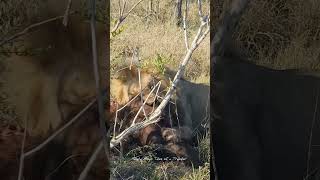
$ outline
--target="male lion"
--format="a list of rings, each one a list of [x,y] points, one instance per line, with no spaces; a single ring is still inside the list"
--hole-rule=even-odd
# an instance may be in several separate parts
[[[140,70],[140,85],[139,82],[139,76],[138,69],[134,66],[130,68],[121,69],[117,74],[115,78],[111,79],[111,95],[118,104],[123,105],[129,102],[133,97],[137,95],[141,92],[143,92],[143,100],[146,100],[146,96],[150,93],[152,87],[159,81],[161,81],[160,93],[161,91],[163,96],[165,91],[170,84],[170,80],[174,79],[175,72],[167,68],[164,75],[160,75],[152,74],[146,70]],[[171,102],[176,103],[178,114],[181,120],[180,125],[184,125],[193,129],[196,125],[198,128],[199,122],[205,122],[205,120],[208,120],[209,112],[209,86],[202,84],[197,84],[181,78],[177,86],[176,90],[176,94],[171,98]],[[154,98],[156,91],[154,91],[153,96],[148,98],[149,104]],[[159,98],[159,102],[163,99]]]
[[[139,73],[138,69],[134,66],[129,68],[129,67],[119,71],[116,75],[116,78],[111,79],[111,85],[110,90],[111,94],[115,99],[115,101],[121,105],[123,105],[127,103],[132,98],[136,95],[143,89],[147,87],[152,80],[152,78],[151,74],[150,74],[145,71],[141,71],[140,74],[140,82],[139,79]],[[140,91],[140,87],[141,85],[141,89]]]
[[[21,38],[23,47],[29,50],[38,50],[31,55],[13,55],[6,59],[6,70],[3,74],[5,81],[4,86],[4,90],[8,95],[8,103],[12,104],[15,108],[20,124],[26,128],[28,133],[32,137],[46,137],[69,120],[86,105],[96,97],[95,79],[93,73],[91,37],[90,25],[80,13],[69,14],[68,26],[62,26],[62,18],[45,23],[26,34]],[[39,154],[35,154],[35,166],[39,165],[42,169],[25,172],[26,177],[33,179],[43,179],[47,172],[53,171],[64,159],[66,152],[70,152],[68,139],[73,139],[83,133],[87,129],[91,133],[99,133],[99,129],[91,130],[89,125],[81,128],[73,128],[72,133],[64,133]],[[97,22],[96,26],[97,42],[97,48],[100,72],[100,77],[102,89],[106,90],[108,83],[108,78],[107,73],[104,68],[108,67],[106,50],[107,46],[106,25]],[[62,0],[58,1],[48,1],[44,3],[43,10],[40,11],[40,17],[33,20],[37,22],[50,18],[63,15],[67,4],[67,0]],[[89,142],[90,150],[100,139],[102,135],[95,136],[91,134]],[[81,4],[79,0],[72,4],[71,12],[80,10]],[[57,179],[66,178],[65,174],[50,177],[50,179]],[[98,123],[97,117],[94,122]],[[49,156],[53,153],[54,157]]]
[[[169,104],[163,112],[161,121],[155,125],[150,125],[139,131],[137,138],[140,145],[163,143],[166,144],[166,148],[178,156],[186,156],[194,162],[198,161],[195,154],[191,149],[192,149],[188,144],[193,144],[192,139],[196,135],[195,132],[199,132],[204,133],[205,127],[200,125],[205,123],[205,121],[209,114],[208,110],[209,106],[209,86],[206,85],[193,83],[182,78],[177,86],[176,93],[171,99]],[[146,100],[146,97],[151,90],[158,81],[162,82],[161,91],[166,90],[170,84],[170,79],[173,79],[175,72],[167,69],[164,75],[158,75],[152,74],[146,70],[141,70],[140,75],[140,85],[139,83],[139,76],[137,68],[133,66],[134,67],[122,69],[111,82],[111,94],[117,103],[123,105],[130,101],[135,96],[141,92],[140,87],[143,89],[143,100]],[[131,114],[131,110],[136,113],[141,105],[141,100],[139,95],[138,100],[134,100],[128,107],[130,110],[128,115],[118,115],[118,118],[130,119],[135,117]],[[159,98],[154,102],[155,91],[152,97],[153,101],[148,102],[145,106],[145,110],[148,114],[152,109],[152,102],[157,105],[163,100]],[[131,120],[125,123],[129,123],[126,127],[130,126]],[[144,119],[142,117],[139,121]]]
[[[49,22],[39,27],[33,32],[29,33],[23,37],[25,47],[29,49],[43,49],[32,56],[23,56],[13,55],[6,60],[7,71],[3,73],[6,81],[4,86],[5,90],[9,96],[9,102],[16,106],[17,113],[22,124],[27,120],[27,128],[30,135],[45,135],[50,130],[54,130],[65,120],[66,120],[73,111],[86,104],[95,97],[95,84],[93,72],[91,49],[91,39],[89,26],[89,22],[84,22],[79,15],[70,15],[68,27],[64,27],[60,20]],[[104,89],[106,88],[107,80],[106,72],[102,71],[102,67],[107,65],[106,58],[105,26],[98,23],[97,28],[98,46],[100,73],[100,78]],[[53,12],[56,13],[54,8],[47,6],[46,13],[42,13],[43,18],[47,18],[52,16]],[[60,14],[65,9],[61,7]]]
[[[163,93],[169,84],[169,79],[162,76],[158,74],[153,74],[146,69],[140,70],[134,65],[130,67],[126,67],[120,70],[116,73],[114,78],[111,79],[111,84],[110,91],[111,95],[119,105],[124,105],[130,101],[133,97],[137,95],[141,92],[143,93],[143,100],[147,100],[147,105],[154,102],[157,89],[155,89],[153,93],[151,93],[149,98],[147,99],[147,97],[151,91],[151,89],[155,86],[158,81],[161,81],[161,85],[159,89],[159,94],[163,94]],[[140,75],[140,80],[138,79]]]

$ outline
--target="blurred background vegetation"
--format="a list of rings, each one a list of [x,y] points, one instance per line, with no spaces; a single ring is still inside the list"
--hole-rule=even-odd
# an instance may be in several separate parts
[[[31,0],[27,1],[21,0],[13,0],[9,1],[0,1],[0,42],[5,39],[23,30],[23,28],[30,24],[32,17],[36,16],[40,5],[38,0]],[[11,43],[4,46],[0,46],[0,125],[5,122],[5,124],[9,121],[13,122],[16,117],[14,112],[14,108],[10,106],[5,102],[7,96],[1,91],[4,81],[2,78],[1,74],[5,69],[4,61],[6,56],[10,55],[10,52],[13,51],[13,46]]]
[[[37,0],[12,0],[8,1],[0,1],[0,43],[5,40],[14,35],[21,32],[26,28],[33,24],[54,17],[46,17],[41,13],[46,11],[46,3],[48,0],[43,1]],[[5,63],[7,57],[14,54],[21,55],[34,55],[42,49],[28,49],[24,47],[24,43],[21,38],[17,38],[10,41],[0,46],[0,125],[9,121],[13,123],[16,118],[14,111],[14,107],[7,103],[6,102],[7,95],[2,91],[2,87],[5,83],[1,73],[6,70]],[[105,20],[107,15],[105,8],[105,0],[97,0],[97,16],[99,21]],[[87,16],[88,12],[86,8],[86,0],[80,0],[81,4],[83,5],[80,11],[84,18],[84,20]],[[63,13],[67,5],[67,1],[65,0],[66,4],[61,4],[62,10]],[[57,1],[57,3],[61,3],[63,1]]]
[[[303,1],[299,0],[256,0],[250,2],[248,7],[243,16],[234,36],[238,47],[249,56],[249,60],[257,64],[277,69],[295,69],[316,70],[320,70],[320,0],[307,0]],[[223,0],[213,0],[213,13],[214,17],[213,22],[217,21],[218,16],[222,9]]]
[[[277,69],[286,69],[291,68],[320,70],[320,0],[256,0],[251,2],[244,14],[234,36],[237,46],[249,56],[249,60],[257,64]],[[131,57],[131,49],[139,47],[139,56],[147,68],[161,69],[165,65],[175,69],[186,52],[184,41],[183,29],[177,25],[176,10],[177,0],[153,0],[151,5],[151,0],[145,0],[137,6],[120,27],[118,33],[111,37],[111,72],[122,66],[125,61]],[[32,18],[37,16],[43,2],[38,0],[11,0],[9,1],[0,1],[0,40],[19,32],[32,23]],[[206,39],[195,52],[186,72],[185,76],[192,81],[209,83],[209,38]],[[160,172],[168,178],[175,177],[190,179],[206,179],[208,175],[208,166],[198,170],[190,171],[180,167],[176,168],[172,164],[151,166],[153,164],[147,163],[149,167],[154,169],[148,176],[139,177],[151,177]],[[190,0],[190,11],[188,17],[189,37],[190,41],[199,25],[195,0]],[[2,79],[0,75],[0,122],[7,120],[14,117],[12,109],[4,103],[6,95],[1,92]],[[213,0],[211,11],[214,18],[210,20],[215,24],[222,9],[223,0]],[[117,167],[118,172],[129,171],[128,167],[137,167],[142,175],[150,170],[143,171],[140,167],[146,167],[146,164],[140,164],[131,165],[132,161]],[[12,50],[9,45],[0,47],[0,74],[6,68],[1,63]],[[111,0],[111,26],[112,28],[118,16],[118,0]],[[203,6],[204,14],[208,13],[210,1],[206,0]],[[127,7],[131,7],[137,0],[131,0],[127,2]],[[214,25],[211,30],[215,29]]]

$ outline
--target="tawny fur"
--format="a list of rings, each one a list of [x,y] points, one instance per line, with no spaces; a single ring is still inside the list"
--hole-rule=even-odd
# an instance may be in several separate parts
[[[204,124],[209,117],[209,86],[202,84],[193,83],[183,79],[178,83],[176,94],[172,97],[171,101],[176,103],[175,105],[169,104],[172,110],[168,111],[166,109],[161,120],[157,123],[146,127],[140,130],[134,137],[140,145],[157,144],[164,144],[166,149],[178,157],[185,157],[190,160],[196,165],[199,162],[197,154],[193,147],[189,144],[193,144],[193,139],[199,131],[203,136],[206,128],[200,124]],[[120,71],[116,74],[115,78],[111,80],[111,93],[118,104],[123,105],[130,101],[134,96],[140,93],[138,72],[136,68],[132,66],[131,70],[127,68]],[[145,96],[152,90],[150,84],[154,85],[159,79],[162,83],[160,91],[166,90],[170,84],[170,79],[174,78],[174,72],[169,70],[169,74],[159,75],[155,75],[145,70],[140,73],[142,90],[144,89],[143,99],[145,100]],[[122,128],[128,128],[132,122],[135,115],[142,104],[140,99],[136,99],[123,110],[124,112],[118,114],[118,119],[126,119]],[[153,110],[152,106],[148,103],[144,107],[147,114]],[[136,121],[139,122],[145,118],[142,112]],[[177,108],[177,113],[173,110]],[[174,127],[170,127],[171,122]]]
[[[141,89],[143,89],[147,87],[152,80],[152,78],[151,74],[150,74],[145,71],[141,71],[140,73],[140,84],[139,82],[139,72],[137,68],[135,67],[131,67],[131,69],[127,68],[120,70],[117,74],[117,78],[115,78],[111,79],[111,87],[110,91],[112,95],[118,104],[123,105],[130,101],[130,99],[137,95],[141,91],[140,89],[140,85],[141,83]]]
[[[14,104],[21,126],[27,120],[27,128],[29,133],[34,136],[40,135],[43,136],[55,129],[70,117],[71,112],[78,110],[95,97],[95,82],[93,74],[93,70],[91,50],[91,41],[89,25],[87,22],[81,21],[81,17],[76,16],[70,16],[68,26],[64,27],[60,21],[51,22],[40,27],[23,38],[26,47],[31,48],[48,48],[33,56],[21,56],[13,55],[6,60],[7,71],[3,74],[6,81],[4,86],[5,90],[9,96],[9,103]],[[98,49],[101,75],[100,77],[103,89],[106,89],[107,75],[103,71],[102,67],[106,64],[106,48],[104,25],[97,24]]]
[[[37,50],[30,55],[17,56],[19,55],[13,55],[6,59],[6,68],[2,75],[4,80],[3,89],[8,95],[8,103],[14,106],[19,122],[23,127],[27,121],[26,128],[28,132],[28,139],[43,139],[57,130],[57,128],[69,121],[73,116],[92,100],[96,98],[96,94],[95,81],[93,73],[91,34],[89,21],[80,14],[69,14],[68,26],[64,26],[61,19],[49,22],[37,27],[20,38],[16,44],[30,50]],[[98,120],[97,116],[91,116],[88,121],[84,122],[81,126],[71,127],[63,132],[60,137],[55,139],[40,151],[27,158],[29,159],[32,165],[25,165],[24,178],[29,179],[37,180],[47,179],[46,176],[66,158],[69,153],[78,152],[84,153],[84,160],[76,164],[83,167],[88,157],[101,137]],[[96,26],[97,48],[100,72],[101,89],[107,89],[109,76],[108,76],[105,68],[108,68],[107,55],[107,36],[106,27],[104,24],[97,22]],[[49,0],[45,2],[44,1],[38,16],[31,20],[35,23],[51,18],[63,15],[68,1],[66,0]],[[61,166],[58,171],[49,180],[62,179],[68,179],[73,170]],[[71,11],[80,10],[81,5],[80,1],[73,1]],[[107,168],[108,164],[105,156],[101,156],[104,161],[98,161],[104,164],[100,167]],[[19,151],[16,146],[11,148],[11,152]],[[10,158],[5,160],[11,163]],[[106,172],[100,175],[107,176]],[[83,146],[76,144],[81,142]],[[5,155],[11,153],[8,150]],[[9,138],[6,142],[10,142]]]
[[[183,79],[182,78],[177,86],[176,93],[170,101],[178,103],[176,105],[178,111],[178,115],[180,120],[179,124],[193,130],[196,128],[205,129],[199,125],[200,123],[204,124],[209,118],[209,110],[210,106],[209,101],[209,86],[204,84],[200,84],[194,83]],[[116,78],[111,79],[111,95],[114,97],[115,101],[121,105],[123,105],[130,101],[133,97],[140,93],[139,78],[138,69],[134,66],[130,68],[132,69],[126,68],[120,71],[116,74]],[[175,74],[175,72],[167,68],[165,75],[152,75],[149,71],[145,70],[141,70],[140,75],[141,86],[143,90],[144,100],[151,90],[150,84],[156,84],[160,80],[162,84],[160,91],[165,91],[168,87]],[[148,99],[154,99],[154,96],[152,96]],[[155,92],[151,94],[155,96]],[[166,93],[162,93],[163,96]]]

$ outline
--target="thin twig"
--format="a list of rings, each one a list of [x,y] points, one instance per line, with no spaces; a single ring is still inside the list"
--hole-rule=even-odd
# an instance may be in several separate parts
[[[115,116],[114,126],[113,131],[114,136],[116,133],[116,129],[118,118],[118,110],[117,110]],[[117,105],[117,109],[118,109],[118,103]]]
[[[189,49],[187,49],[187,52],[185,56],[181,62],[178,70],[170,87],[162,101],[155,111],[150,115],[149,119],[146,120],[141,122],[135,123],[133,123],[130,127],[126,129],[121,133],[117,136],[112,138],[110,142],[110,147],[112,148],[119,144],[123,138],[151,124],[159,122],[161,113],[170,101],[171,97],[175,91],[176,88],[178,84],[191,57],[194,51],[204,39],[206,37],[210,30],[208,25],[209,21],[209,18],[207,18],[202,21],[197,33]],[[135,118],[138,116],[141,110],[141,108],[140,108]],[[203,33],[203,31],[206,26],[207,28]],[[153,88],[151,92],[153,92],[155,88]],[[133,122],[135,122],[135,119],[134,120]]]
[[[90,24],[92,41],[92,45],[93,63],[94,72],[96,88],[96,94],[98,102],[99,117],[100,129],[102,134],[102,140],[99,144],[98,146],[93,153],[86,165],[86,166],[79,176],[78,180],[83,180],[86,178],[89,171],[99,153],[103,148],[104,146],[104,152],[107,159],[108,157],[108,145],[106,141],[108,136],[107,130],[105,124],[104,104],[103,102],[101,90],[99,73],[98,60],[96,42],[96,26],[95,22],[96,22],[95,18],[96,10],[96,2],[95,0],[91,0],[90,14],[91,16]]]
[[[139,67],[138,69],[138,76],[139,82],[140,96],[140,100],[142,104],[142,110],[146,118],[147,118],[147,115],[145,111],[144,104],[145,104],[143,98],[143,94],[141,80],[141,71]]]
[[[141,75],[140,64],[138,52],[138,51],[137,47],[134,52],[134,59],[135,57],[137,62],[135,63],[139,63],[138,66],[138,79],[139,83],[140,95],[141,98],[140,98],[142,105],[142,109],[145,117],[147,118],[147,115],[145,111],[144,104],[145,104],[143,98],[143,94],[141,80]]]
[[[184,34],[185,44],[187,51],[189,48],[188,40],[187,31],[187,23],[186,21],[188,13],[188,6],[189,8],[188,3],[188,1],[186,0],[185,4],[186,2],[186,4],[183,20],[183,26]]]
[[[24,157],[27,157],[40,150],[47,144],[50,142],[63,131],[71,125],[84,113],[96,102],[96,99],[94,99],[83,109],[68,122],[63,126],[46,139],[45,141],[36,147],[29,151],[24,154]]]
[[[119,12],[119,17],[123,16],[122,15],[121,1],[119,0],[118,1],[119,9],[118,14]]]
[[[117,134],[116,133],[116,127],[118,119],[118,113],[130,104],[138,97],[141,95],[139,94],[138,94],[135,96],[128,102],[120,108],[119,107],[119,110],[117,106],[117,110],[115,116],[114,126],[113,131],[113,135]],[[146,88],[145,86],[144,90]],[[118,104],[116,105],[118,106]]]
[[[75,155],[71,155],[66,158],[52,171],[47,175],[46,174],[46,178],[45,179],[49,178],[49,177],[60,169],[66,162],[75,157],[88,155],[86,154],[73,154]]]
[[[68,0],[67,8],[66,9],[63,20],[63,25],[66,26],[67,26],[68,22],[69,14],[72,3],[72,0]]]
[[[79,180],[85,180],[89,171],[91,168],[99,153],[103,148],[105,143],[105,140],[102,140],[98,145],[97,147],[91,156],[84,169],[81,173],[78,179]]]
[[[120,108],[118,110],[118,106],[117,109],[115,116],[115,119],[113,131],[113,134],[115,137],[116,133],[116,127],[118,119],[118,113],[134,101],[137,97],[141,96],[141,92],[145,89],[147,88],[145,86],[141,91],[140,93],[135,96],[128,102]],[[155,102],[157,98],[159,98],[164,99],[160,96],[158,96],[158,94],[161,84],[157,85],[156,83],[155,87],[158,87],[153,101]],[[154,110],[154,106],[153,109],[151,113],[147,115],[150,115]],[[153,92],[151,91],[149,94],[150,94]],[[148,98],[147,96],[146,101]],[[172,103],[174,102],[169,101]],[[142,103],[143,105],[143,102]],[[145,115],[146,117],[146,114]]]
[[[121,11],[121,15],[125,14],[124,13],[124,9],[125,11],[127,1],[126,0],[122,0],[123,2],[123,6]]]
[[[145,100],[136,114],[136,116],[135,116],[131,125],[132,127],[135,123],[136,119],[137,119],[139,114],[143,108],[149,98],[155,89],[156,87],[161,86],[161,81],[159,81],[156,86],[154,86],[152,90],[150,92],[146,98],[146,100]]]
[[[169,101],[175,90],[178,83],[182,76],[186,66],[190,59],[193,53],[193,52],[199,45],[207,35],[208,34],[210,30],[208,29],[202,34],[203,29],[205,25],[206,24],[201,24],[197,34],[194,39],[191,46],[181,63],[179,69],[176,74],[173,81],[172,85],[169,90],[166,94],[163,101],[161,103],[150,118],[150,119],[154,119],[158,117],[161,113],[161,112],[167,104]]]
[[[141,95],[139,94],[138,94],[135,96],[128,102],[119,109],[116,111],[118,112],[125,108],[127,106],[132,102],[139,96]],[[144,90],[146,87],[143,89]]]
[[[155,96],[153,102],[152,112],[149,114],[147,115],[149,115],[154,112],[155,106],[156,101],[158,97],[160,98],[162,97],[158,96],[159,92],[161,86],[158,86],[158,88],[155,94]]]
[[[25,118],[24,123],[24,128],[25,126],[24,131],[23,138],[21,148],[20,158],[19,167],[18,180],[22,180],[23,176],[24,164],[24,151],[26,139],[27,133],[27,121]]]
[[[207,25],[202,23],[198,31],[198,32],[193,41],[191,47],[187,52],[186,56],[184,58],[181,63],[178,71],[176,74],[172,84],[170,88],[166,94],[163,100],[154,112],[150,115],[149,119],[143,122],[136,123],[133,125],[129,127],[131,128],[126,129],[116,137],[113,138],[110,142],[110,147],[112,148],[116,146],[124,137],[151,124],[156,123],[160,120],[159,117],[166,106],[170,100],[170,99],[174,92],[178,83],[182,76],[186,66],[190,59],[194,51],[204,39],[207,35],[209,33],[209,29],[208,29],[203,33],[202,34],[203,28]],[[140,111],[139,109],[138,114]]]
[[[105,124],[106,120],[104,111],[105,111],[102,93],[102,89],[101,89],[98,62],[97,50],[96,35],[96,22],[95,18],[96,10],[96,2],[95,0],[91,0],[91,18],[90,23],[92,42],[92,47],[93,63],[93,67],[95,80],[96,90],[96,94],[98,102],[99,119],[101,134],[102,132],[102,137],[104,144],[105,150],[105,154],[107,157],[108,153],[108,145],[105,140],[107,139],[107,130]]]
[[[201,0],[196,1],[198,2],[198,13],[201,20],[201,22],[203,17],[202,10],[202,5]]]
[[[133,10],[136,6],[140,4],[143,0],[139,0],[136,4],[134,4],[130,10],[125,14],[127,15],[124,15],[124,11],[126,2],[125,0],[122,8],[121,5],[120,0],[119,3],[119,16],[117,22],[113,28],[112,27],[111,33],[115,32],[120,26],[123,22]]]
[[[121,140],[129,134],[131,134],[131,133],[136,131],[136,127],[135,126],[141,123],[135,123],[135,122],[137,118],[139,113],[140,113],[142,108],[140,106],[140,108],[137,113],[133,120],[133,122],[130,127],[131,128],[126,129],[121,133],[117,136],[113,135],[115,136],[111,139],[110,144],[110,148],[113,148],[114,147],[121,142]],[[147,100],[153,92],[157,86],[160,86],[161,84],[160,80],[153,88],[148,95],[146,99]],[[143,102],[146,103],[146,102],[147,101]]]
[[[313,131],[315,124],[317,113],[318,108],[319,92],[319,88],[315,89],[317,90],[316,101],[315,105],[313,118],[311,127],[309,141],[308,147],[308,151],[307,168],[307,172],[306,170],[307,176],[308,176],[311,157],[312,151],[312,145],[313,135]]]
[[[19,37],[24,35],[37,27],[38,27],[44,24],[54,21],[64,18],[64,16],[56,16],[58,17],[54,17],[37,23],[31,25],[27,27],[22,31],[8,38],[3,40],[0,42],[0,46],[2,46],[7,43]],[[70,14],[72,14],[76,13],[75,10],[74,12],[70,12]]]

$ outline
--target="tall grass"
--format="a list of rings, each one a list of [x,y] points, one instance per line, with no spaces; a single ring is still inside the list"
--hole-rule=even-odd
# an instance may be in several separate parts
[[[251,1],[248,9],[242,18],[235,37],[239,46],[249,55],[251,61],[270,67],[278,69],[298,68],[309,69],[315,69],[319,70],[320,66],[320,1],[316,0],[308,0],[304,1],[296,0],[275,0],[267,1],[261,0]]]
[[[139,47],[139,53],[140,59],[148,64],[152,67],[152,63],[148,63],[155,59],[159,55],[168,59],[165,65],[176,69],[186,52],[183,29],[177,26],[174,17],[174,4],[168,0],[165,1],[159,1],[159,9],[155,8],[153,14],[150,14],[147,6],[149,1],[145,1],[136,7],[136,8],[125,21],[122,27],[122,32],[117,36],[112,38],[111,45],[111,71],[124,64],[124,61],[130,59],[130,48]],[[209,37],[205,39],[205,40],[194,53],[192,60],[185,75],[191,79],[203,75],[207,77],[207,83],[209,78],[209,60],[210,48]],[[189,33],[189,41],[191,41],[199,25],[199,21],[196,1],[190,4],[188,20]],[[118,5],[116,0],[113,0],[111,6],[111,19],[116,20],[118,13]],[[207,2],[203,5],[204,13],[208,13],[209,6]],[[129,1],[127,7],[129,8],[136,2],[134,1]]]

